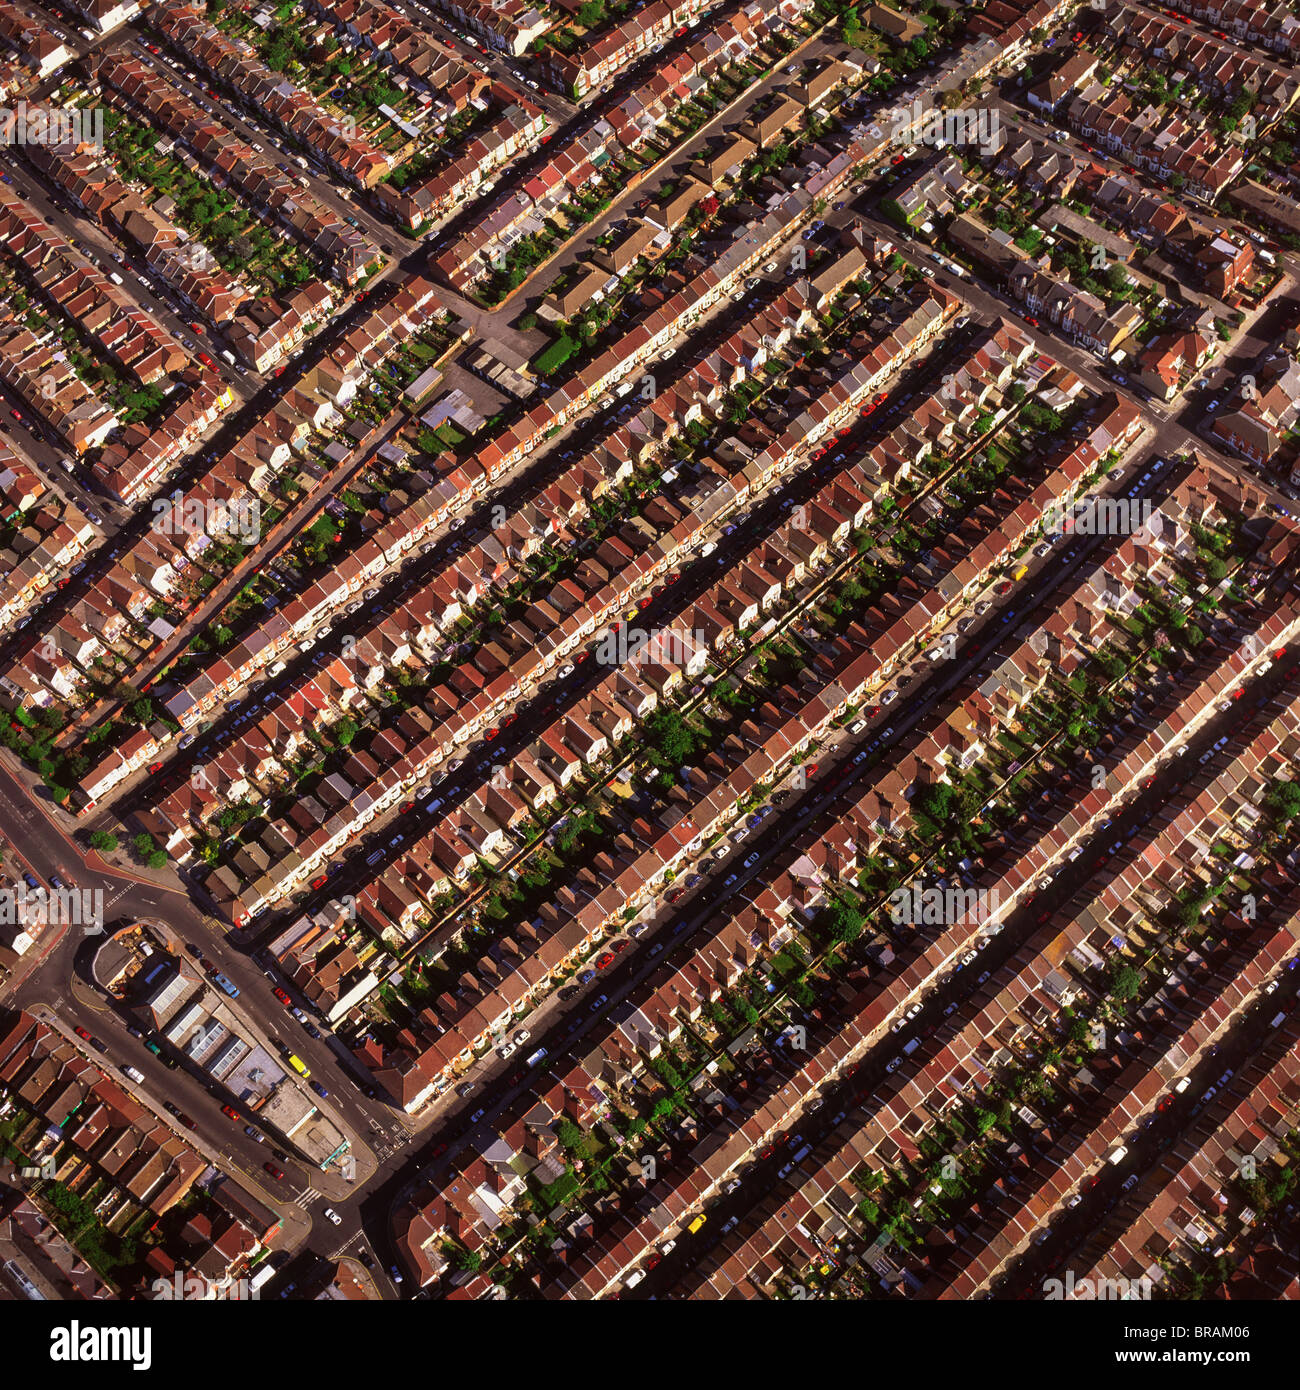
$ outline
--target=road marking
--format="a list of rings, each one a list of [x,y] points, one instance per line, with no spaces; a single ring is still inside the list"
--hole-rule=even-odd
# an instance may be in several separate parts
[[[305,1210],[322,1195],[313,1188],[309,1187],[305,1191],[295,1198],[293,1204]]]

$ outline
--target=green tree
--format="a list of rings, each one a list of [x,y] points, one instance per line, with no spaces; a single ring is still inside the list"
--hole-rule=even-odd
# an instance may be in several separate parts
[[[654,766],[663,769],[675,769],[688,762],[697,747],[698,739],[685,718],[676,710],[660,709],[651,714],[643,725],[650,760]]]
[[[1112,972],[1109,993],[1111,998],[1123,1002],[1129,1001],[1136,997],[1141,987],[1142,973],[1128,963],[1120,963]]]
[[[1282,828],[1288,827],[1300,814],[1300,786],[1295,782],[1285,781],[1276,783],[1269,791],[1265,799],[1265,803],[1268,809],[1275,817]]]
[[[882,213],[902,229],[911,230],[911,218],[895,198],[882,199],[879,206]]]
[[[864,915],[855,901],[845,894],[837,894],[825,911],[825,923],[827,931],[832,940],[843,943],[855,940],[861,933],[865,920]]]
[[[92,832],[89,837],[89,842],[92,848],[107,852],[114,852],[118,846],[117,836],[111,832],[100,830]]]

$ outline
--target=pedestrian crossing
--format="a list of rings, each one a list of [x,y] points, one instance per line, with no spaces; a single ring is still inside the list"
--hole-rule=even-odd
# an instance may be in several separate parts
[[[305,1191],[299,1194],[294,1200],[293,1204],[299,1207],[305,1211],[322,1195],[313,1188],[309,1186]]]

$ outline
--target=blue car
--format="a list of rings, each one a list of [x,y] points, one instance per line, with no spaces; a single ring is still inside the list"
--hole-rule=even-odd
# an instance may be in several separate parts
[[[23,876],[25,882],[29,889],[36,890],[40,888],[40,883],[30,872],[26,872]]]
[[[584,985],[590,982],[596,978],[596,971],[589,969],[580,974],[577,978],[579,983]]]
[[[317,1081],[313,1080],[308,1083],[312,1090],[321,1097],[328,1097],[329,1093],[327,1089]]]

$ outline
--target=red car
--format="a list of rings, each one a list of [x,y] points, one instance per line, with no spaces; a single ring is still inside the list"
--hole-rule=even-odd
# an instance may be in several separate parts
[[[490,728],[485,735],[485,741],[493,741],[500,735],[500,728],[495,726]]]
[[[517,713],[511,712],[504,717],[503,725],[507,726],[514,723],[519,717]]]
[[[287,364],[279,366],[273,374],[276,378],[282,375],[286,369]]]
[[[215,364],[212,360],[209,355],[204,352],[199,352],[198,357],[201,363],[210,368],[215,370]]]
[[[10,408],[10,413],[12,418],[17,421],[22,421],[23,417],[18,410]]]
[[[239,1122],[241,1119],[239,1112],[227,1104],[221,1106],[222,1113],[228,1116],[233,1121]]]
[[[1000,595],[1004,595],[1010,593],[1013,587],[1011,581],[1004,581],[997,586],[996,592]]]
[[[891,160],[891,164],[897,165],[905,161],[906,157],[904,154],[900,153],[894,156]]]
[[[291,1007],[291,999],[283,989],[276,987],[273,990],[274,996],[287,1008]]]
[[[627,949],[630,943],[625,939],[620,939],[611,944],[612,951],[616,954],[620,953]]]
[[[807,778],[811,778],[815,776],[819,769],[819,765],[816,761],[804,767],[804,773]]]
[[[1035,327],[1039,327],[1039,321],[1034,317],[1028,315],[1024,315],[1025,321],[1029,326]]]
[[[310,885],[312,889],[319,889],[323,887],[328,880],[328,875],[323,874],[312,880]]]
[[[679,888],[671,891],[667,896],[667,903],[674,904],[681,899],[684,894],[684,889]]]
[[[284,1171],[268,1160],[262,1165],[265,1171],[276,1180],[283,1180],[285,1176]]]
[[[576,664],[582,664],[591,659],[592,653],[588,650],[584,650],[575,657]]]
[[[614,953],[610,952],[605,952],[596,960],[596,968],[601,969],[606,968],[614,962],[615,958]]]
[[[74,1030],[77,1036],[87,1041],[90,1041],[91,1036],[85,1028],[77,1026]]]

